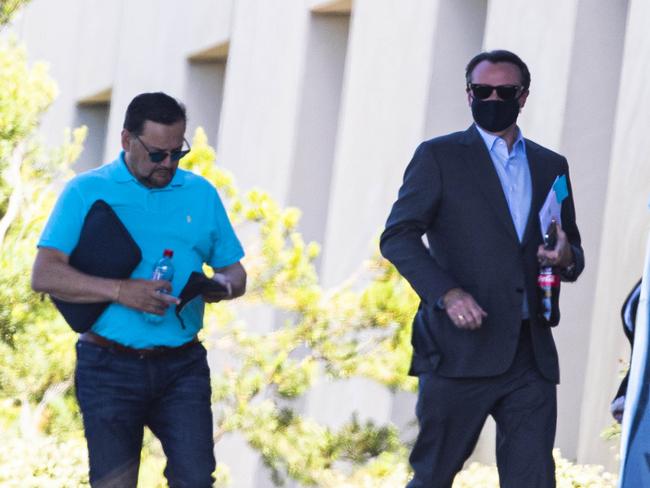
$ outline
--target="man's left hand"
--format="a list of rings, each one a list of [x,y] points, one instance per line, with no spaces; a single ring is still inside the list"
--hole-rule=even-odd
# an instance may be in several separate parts
[[[566,268],[574,263],[573,251],[571,246],[568,241],[566,234],[562,229],[559,223],[555,223],[557,231],[557,242],[555,248],[548,250],[544,248],[544,245],[540,245],[537,253],[538,261],[541,266],[548,266]]]

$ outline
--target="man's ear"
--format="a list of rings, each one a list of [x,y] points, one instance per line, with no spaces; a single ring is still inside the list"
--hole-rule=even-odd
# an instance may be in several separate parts
[[[526,101],[529,94],[529,90],[527,89],[526,89],[519,98],[519,102],[520,110],[525,106]]]
[[[123,129],[121,133],[121,142],[122,148],[125,152],[129,151],[131,138],[130,133],[125,129]]]

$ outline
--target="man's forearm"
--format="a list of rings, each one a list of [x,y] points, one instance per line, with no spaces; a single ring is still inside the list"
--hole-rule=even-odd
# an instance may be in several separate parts
[[[231,296],[228,298],[236,298],[241,296],[245,293],[246,285],[246,273],[244,269],[241,265],[237,265],[222,271],[231,285]]]
[[[50,294],[62,300],[77,303],[93,303],[119,300],[120,291],[122,280],[117,280],[92,276],[80,272],[67,263],[67,256],[53,249],[40,249],[35,260],[32,276],[32,287],[35,291]]]

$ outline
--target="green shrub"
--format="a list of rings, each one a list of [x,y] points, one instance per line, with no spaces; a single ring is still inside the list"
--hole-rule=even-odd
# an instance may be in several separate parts
[[[556,448],[554,455],[556,466],[556,476],[557,488],[616,488],[616,476],[610,473],[605,472],[602,466],[594,465],[581,465],[575,464],[561,457],[560,451]],[[456,477],[452,488],[499,488],[498,476],[496,466],[477,463],[472,463]]]

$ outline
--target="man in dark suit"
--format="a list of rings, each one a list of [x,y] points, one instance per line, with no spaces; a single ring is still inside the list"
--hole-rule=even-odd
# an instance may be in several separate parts
[[[539,266],[554,266],[564,281],[574,281],[585,267],[565,158],[523,137],[515,121],[529,94],[530,73],[520,58],[509,51],[490,51],[475,56],[466,67],[467,96],[475,122],[468,130],[439,137],[422,143],[414,154],[380,240],[382,254],[395,265],[422,299],[413,324],[411,374],[419,376],[419,392],[416,410],[420,431],[410,457],[415,476],[407,487],[450,487],[454,477],[473,450],[488,414],[497,421],[497,464],[502,488],[555,487],[553,452],[556,420],[556,385],[559,381],[558,356],[549,326],[542,318],[536,289]],[[544,250],[538,214],[557,176],[566,176],[569,195],[563,203],[556,247]],[[426,233],[428,248],[421,239]]]

